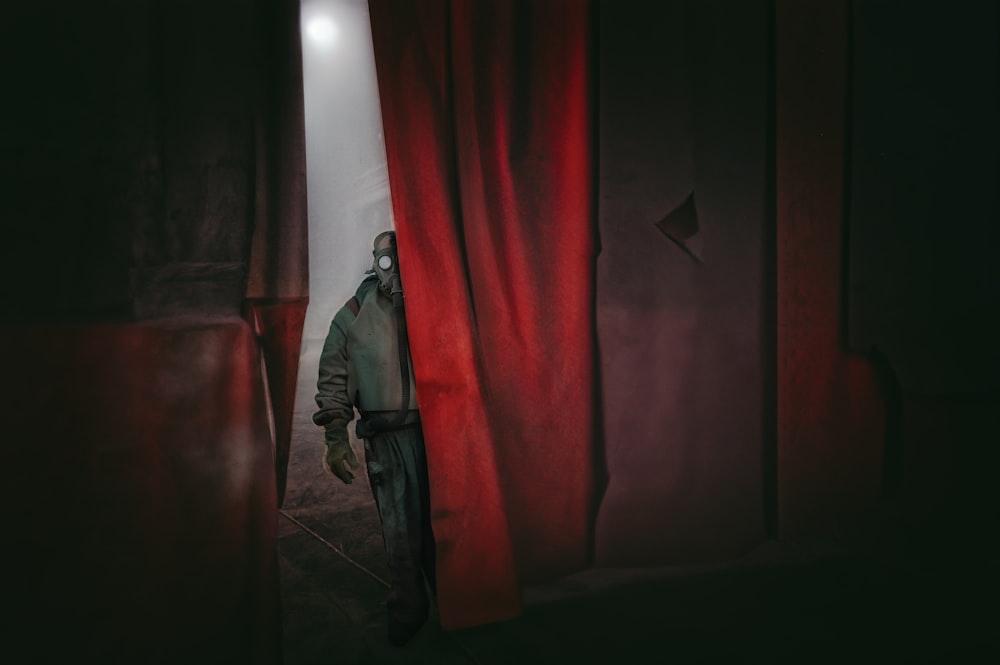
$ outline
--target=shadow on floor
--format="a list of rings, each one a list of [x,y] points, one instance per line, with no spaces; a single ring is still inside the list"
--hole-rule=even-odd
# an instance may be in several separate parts
[[[525,591],[525,613],[517,620],[445,633],[433,617],[410,645],[398,650],[385,644],[385,589],[381,583],[303,532],[282,537],[282,575],[285,604],[286,665],[313,663],[434,663],[453,664],[669,662],[674,663],[923,663],[970,662],[997,648],[994,623],[955,589],[930,576],[851,556],[804,563],[732,563],[708,569],[591,570],[547,586]]]
[[[523,665],[535,663],[942,663],[993,662],[983,654],[998,652],[994,602],[983,583],[993,572],[959,564],[961,554],[939,562],[908,563],[898,556],[858,556],[806,555],[789,544],[767,543],[740,560],[720,564],[637,570],[589,570],[552,584],[524,591],[525,611],[517,620],[451,632],[441,630],[436,612],[408,646],[394,649],[386,642],[386,568],[378,518],[364,473],[350,486],[327,477],[320,464],[322,438],[309,420],[315,357],[303,356],[289,470],[288,491],[278,527],[286,665],[369,665],[434,664]],[[362,446],[352,439],[360,459]]]

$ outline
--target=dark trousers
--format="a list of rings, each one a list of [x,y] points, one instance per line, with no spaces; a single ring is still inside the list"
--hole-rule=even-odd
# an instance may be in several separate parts
[[[364,441],[367,472],[380,516],[390,577],[390,589],[388,599],[389,614],[392,619],[404,622],[420,622],[426,619],[428,611],[428,597],[424,581],[425,577],[433,591],[436,583],[434,542],[430,521],[428,484],[425,451],[420,424],[400,430],[377,434]]]

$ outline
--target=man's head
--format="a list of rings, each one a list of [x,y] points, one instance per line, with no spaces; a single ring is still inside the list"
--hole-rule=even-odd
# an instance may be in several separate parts
[[[396,248],[396,239],[394,231],[385,231],[376,236],[373,243],[373,259],[372,272],[378,276],[382,290],[388,295],[395,293],[402,293],[401,281],[399,276],[398,259]]]

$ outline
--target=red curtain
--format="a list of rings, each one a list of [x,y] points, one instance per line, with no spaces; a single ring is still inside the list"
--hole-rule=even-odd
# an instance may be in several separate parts
[[[390,181],[407,305],[410,339],[428,451],[433,525],[438,545],[439,606],[443,626],[453,628],[508,618],[519,613],[519,586],[579,570],[588,564],[594,490],[595,397],[594,270],[596,243],[593,178],[590,48],[592,25],[588,3],[575,0],[529,0],[505,2],[429,0],[402,3],[389,0],[369,0]]]
[[[4,601],[16,610],[7,614],[4,644],[7,653],[42,653],[48,662],[157,663],[202,662],[275,663],[281,660],[281,625],[274,465],[256,343],[248,326],[238,318],[217,317],[210,319],[165,319],[149,322],[0,327],[0,362],[9,390],[0,401],[0,428],[5,433],[0,461],[7,474],[0,490],[6,533],[14,544],[5,549]]]

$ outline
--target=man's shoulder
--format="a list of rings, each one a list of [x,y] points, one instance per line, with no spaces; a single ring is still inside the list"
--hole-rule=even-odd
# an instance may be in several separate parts
[[[373,292],[378,290],[378,275],[370,275],[364,278],[358,286],[358,290],[354,292],[354,297],[359,303],[363,303],[368,296]]]
[[[354,295],[342,307],[341,312],[349,312],[353,318],[358,315],[361,306],[364,302],[366,298],[376,290],[378,285],[378,279],[376,275],[371,275],[362,280]]]
[[[372,274],[363,279],[357,289],[354,297],[360,302],[363,302],[364,298],[368,296],[373,290],[377,289],[379,282],[377,275]]]

